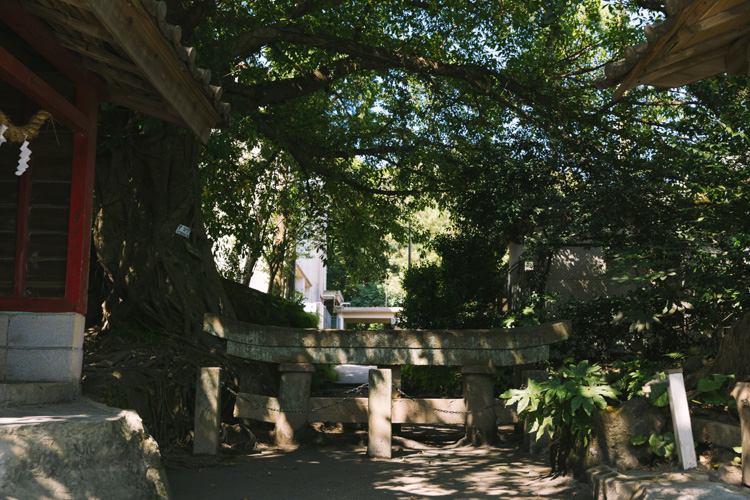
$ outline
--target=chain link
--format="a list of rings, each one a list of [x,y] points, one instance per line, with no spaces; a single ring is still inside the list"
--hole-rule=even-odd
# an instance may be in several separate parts
[[[398,392],[401,396],[414,402],[420,406],[427,408],[431,410],[443,413],[454,414],[467,414],[478,413],[502,404],[504,404],[501,401],[485,407],[477,409],[463,411],[439,409],[424,403],[418,399],[413,397],[406,394],[399,388],[394,386],[393,389]]]
[[[347,396],[340,399],[331,404],[325,406],[303,410],[295,410],[274,408],[251,401],[239,393],[233,390],[224,384],[222,384],[227,390],[237,398],[241,399],[250,405],[258,409],[263,409],[280,413],[292,413],[297,414],[308,413],[312,413],[320,411],[340,405],[346,401],[354,398],[363,391],[363,389],[368,387],[367,382],[357,387],[347,390],[342,394],[352,394],[351,396]]]
[[[287,410],[271,407],[253,402],[234,390],[222,382],[222,386],[226,388],[229,392],[237,398],[241,399],[250,405],[258,409],[263,409],[280,413],[290,413],[294,414],[313,413],[341,405],[346,401],[353,399],[364,391],[370,385],[366,383],[343,392],[346,396],[328,405],[304,410]],[[495,407],[504,403],[499,401],[491,405],[478,409],[468,410],[464,411],[439,409],[429,405],[405,393],[399,388],[394,385],[392,389],[400,394],[403,398],[408,399],[425,408],[442,413],[455,414],[467,414],[478,413]]]

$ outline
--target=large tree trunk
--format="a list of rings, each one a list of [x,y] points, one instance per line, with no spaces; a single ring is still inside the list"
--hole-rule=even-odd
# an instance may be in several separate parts
[[[747,379],[750,375],[750,314],[746,314],[729,329],[726,329],[721,341],[717,355],[710,367],[710,373],[734,374],[738,380]]]
[[[201,331],[203,314],[207,311],[234,317],[234,313],[217,272],[201,214],[200,189],[197,168],[197,142],[193,136],[172,126],[155,121],[139,124],[132,114],[119,112],[105,114],[97,166],[95,190],[97,206],[93,231],[93,238],[98,260],[105,273],[103,316],[106,324],[125,320],[140,322],[152,330],[161,328],[196,335]],[[181,223],[191,229],[190,236],[186,238],[174,232]]]

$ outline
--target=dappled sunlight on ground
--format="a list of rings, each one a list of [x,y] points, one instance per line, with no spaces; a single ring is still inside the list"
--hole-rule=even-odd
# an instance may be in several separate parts
[[[174,500],[189,500],[203,498],[242,499],[276,499],[395,498],[399,499],[434,498],[590,499],[589,489],[566,477],[554,478],[549,476],[546,455],[534,456],[521,452],[511,443],[495,448],[438,448],[396,451],[392,459],[369,460],[364,446],[305,447],[289,452],[269,450],[257,454],[233,457],[220,466],[202,469],[176,469],[168,471]]]

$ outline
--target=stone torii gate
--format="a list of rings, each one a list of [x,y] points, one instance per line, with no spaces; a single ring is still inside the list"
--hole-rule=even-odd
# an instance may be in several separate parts
[[[368,422],[368,398],[351,398],[334,407],[338,398],[310,398],[310,386],[315,364],[347,364],[398,367],[405,365],[439,365],[460,366],[464,382],[464,399],[391,399],[391,423],[432,424],[464,424],[468,441],[477,444],[490,444],[496,441],[498,415],[494,407],[493,378],[496,367],[528,364],[548,359],[550,344],[568,339],[572,329],[570,321],[507,329],[467,330],[401,330],[387,331],[323,330],[253,325],[206,313],[204,319],[204,331],[226,340],[228,354],[246,359],[278,363],[281,377],[279,398],[239,393],[235,408],[235,416],[275,423],[275,440],[282,445],[293,443],[309,422]],[[307,410],[326,408],[310,414]]]

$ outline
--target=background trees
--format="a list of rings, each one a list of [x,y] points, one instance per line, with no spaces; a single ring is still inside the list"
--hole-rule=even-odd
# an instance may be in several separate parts
[[[198,149],[191,137],[114,110],[104,115],[106,145],[99,162],[97,252],[105,271],[105,314],[109,318],[140,312],[156,325],[197,333],[203,310],[233,314],[210,256],[211,239],[234,235],[234,251],[226,260],[233,277],[244,280],[261,255],[280,263],[294,251],[283,235],[326,234],[320,241],[359,283],[385,279],[391,242],[404,243],[409,214],[433,203],[453,214],[452,238],[442,240],[443,266],[417,272],[452,284],[445,289],[467,291],[445,301],[481,309],[468,323],[488,312],[484,304],[497,303],[501,287],[451,281],[461,265],[469,276],[491,277],[502,270],[503,247],[522,238],[541,269],[560,245],[581,238],[605,248],[609,262],[630,273],[630,282],[650,296],[621,306],[622,320],[639,328],[687,312],[713,330],[733,320],[747,299],[747,179],[746,139],[747,79],[719,77],[676,91],[637,88],[616,104],[593,84],[605,62],[642,37],[642,26],[662,15],[633,3],[544,1],[448,2],[329,0],[254,2],[223,0],[170,1],[170,21],[182,25],[184,39],[196,43],[202,66],[208,66],[233,107],[234,124],[216,132],[205,150]],[[172,236],[176,223],[190,224],[194,235],[186,243]],[[482,290],[499,290],[492,299]]]

